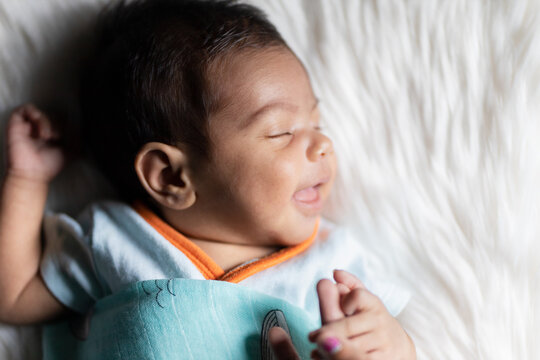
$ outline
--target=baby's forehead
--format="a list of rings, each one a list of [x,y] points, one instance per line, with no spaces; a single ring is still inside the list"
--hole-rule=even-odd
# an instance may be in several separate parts
[[[287,97],[294,94],[286,94],[296,90],[311,95],[307,100],[311,102],[314,98],[309,77],[303,65],[297,57],[289,48],[282,46],[276,46],[267,48],[245,49],[227,54],[210,64],[206,73],[209,91],[216,104],[214,110],[223,110],[234,104],[256,102],[261,106],[269,102],[279,100],[280,93]]]

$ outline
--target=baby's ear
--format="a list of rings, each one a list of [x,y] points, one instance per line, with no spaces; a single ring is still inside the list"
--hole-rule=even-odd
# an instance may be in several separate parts
[[[142,185],[151,197],[160,204],[170,209],[179,210],[187,209],[195,203],[196,199],[196,195],[188,165],[188,158],[186,152],[176,147],[162,143],[156,142],[151,142],[144,145],[137,154],[134,166],[138,177]]]

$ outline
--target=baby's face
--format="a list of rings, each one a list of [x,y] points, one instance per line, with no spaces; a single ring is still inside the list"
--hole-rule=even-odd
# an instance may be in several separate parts
[[[320,131],[318,102],[313,93],[309,79],[303,67],[294,55],[285,49],[275,49],[241,54],[223,64],[217,88],[221,106],[209,119],[209,136],[211,143],[211,160],[200,179],[197,190],[198,200],[207,202],[206,211],[212,213],[212,217],[231,230],[246,235],[233,242],[275,245],[292,245],[306,239],[311,234],[332,186],[336,169],[336,163],[331,140]]]

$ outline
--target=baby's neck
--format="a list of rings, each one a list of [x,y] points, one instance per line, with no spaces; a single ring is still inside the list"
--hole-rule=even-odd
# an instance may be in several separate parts
[[[225,272],[248,261],[266,256],[278,250],[280,247],[272,244],[246,243],[246,239],[238,236],[238,234],[222,227],[211,226],[209,221],[204,221],[205,237],[198,235],[192,234],[190,230],[197,229],[198,220],[201,218],[200,214],[190,215],[183,213],[181,217],[174,211],[164,208],[153,208],[163,220],[200,248],[207,255]],[[245,237],[249,239],[257,238],[257,235],[251,234]],[[190,225],[186,229],[186,224]]]
[[[214,241],[188,238],[200,248],[218,265],[226,272],[248,261],[266,256],[278,250],[278,247],[233,244]]]

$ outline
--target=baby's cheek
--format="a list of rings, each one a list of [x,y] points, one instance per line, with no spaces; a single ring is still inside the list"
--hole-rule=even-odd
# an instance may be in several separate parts
[[[274,188],[274,190],[283,193],[283,197],[284,196],[292,197],[294,191],[298,190],[300,180],[302,177],[302,166],[291,162],[283,161],[275,163],[271,170],[268,179],[268,186]]]
[[[273,207],[273,210],[279,210],[274,207],[284,206],[291,198],[296,189],[295,172],[292,167],[282,164],[276,165],[272,164],[271,166],[259,170],[255,180],[256,184],[254,187],[257,193],[253,196],[263,199],[266,206]]]

